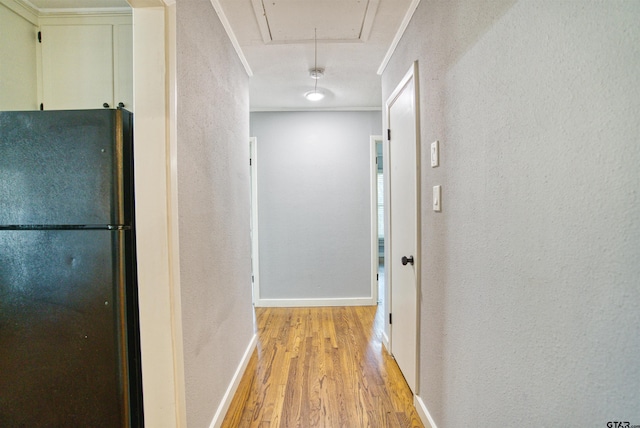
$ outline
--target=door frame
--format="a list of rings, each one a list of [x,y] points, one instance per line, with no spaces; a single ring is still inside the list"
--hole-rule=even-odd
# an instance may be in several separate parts
[[[259,253],[258,214],[258,206],[257,153],[257,137],[250,137],[250,159],[251,181],[250,187],[251,195],[251,257],[252,279],[252,302],[256,307],[256,303],[260,301],[259,271]]]
[[[383,141],[383,136],[379,135],[370,135],[370,163],[371,173],[370,177],[371,223],[371,267],[372,271],[371,284],[371,294],[374,304],[378,301],[380,296],[378,294],[379,284],[378,271],[379,267],[378,256],[378,221],[377,198],[378,194],[377,173],[377,141]]]
[[[416,214],[416,246],[414,260],[414,265],[416,280],[415,298],[416,316],[416,335],[414,339],[415,357],[415,364],[414,395],[419,395],[420,391],[419,373],[420,335],[420,305],[421,267],[421,205],[420,128],[419,94],[418,73],[418,61],[415,61],[387,99],[385,103],[385,129],[390,129],[390,110],[392,105],[408,84],[413,81],[413,93],[415,124],[415,146],[416,190],[415,194]],[[387,313],[391,314],[392,306],[392,282],[391,245],[393,231],[391,227],[392,214],[391,205],[391,187],[390,164],[392,160],[390,154],[390,142],[387,135],[385,139],[386,145],[384,146],[386,159],[383,166],[385,192],[384,196],[385,202],[385,283],[388,306],[386,306]],[[388,317],[385,318],[385,330],[389,332],[387,349],[391,352],[393,340],[392,326]]]

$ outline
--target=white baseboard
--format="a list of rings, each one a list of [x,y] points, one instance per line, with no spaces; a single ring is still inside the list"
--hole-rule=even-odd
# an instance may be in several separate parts
[[[242,378],[253,352],[256,347],[258,338],[257,334],[254,334],[244,354],[228,388],[214,416],[209,428],[218,428],[221,426]]]
[[[389,338],[384,330],[382,333],[382,343],[384,347],[389,354],[391,354]]]
[[[427,428],[437,428],[437,427],[426,406],[422,399],[418,395],[414,395],[414,405],[421,420],[423,424]]]
[[[373,306],[377,305],[377,301],[372,297],[368,297],[364,298],[340,298],[318,299],[256,299],[255,306],[258,307],[319,307],[342,306]]]

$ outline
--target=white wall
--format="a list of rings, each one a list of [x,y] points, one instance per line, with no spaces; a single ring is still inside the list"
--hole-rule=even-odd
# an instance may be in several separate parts
[[[0,59],[0,110],[34,110],[38,108],[37,95],[37,71],[36,58],[37,26],[0,2]],[[12,5],[17,9],[19,5]]]
[[[380,112],[261,112],[251,114],[251,135],[257,137],[258,165],[258,204],[260,239],[260,296],[256,304],[287,304],[286,299],[296,299],[289,304],[313,304],[314,300],[345,299],[342,303],[356,304],[356,299],[368,299],[368,304],[375,304],[371,300],[371,262],[370,135],[379,135],[382,123]]]
[[[422,0],[383,77],[383,100],[388,96],[414,60],[419,60],[423,187],[428,193],[433,185],[443,185],[442,214],[431,211],[429,196],[423,199],[422,226],[423,271],[420,328],[420,396],[439,427],[486,426],[604,426],[612,420],[640,423],[640,172],[640,1],[515,1]],[[441,167],[433,169],[428,166],[429,143],[440,139]]]
[[[205,427],[209,426],[253,337],[253,320],[251,300],[250,244],[249,119],[249,100],[248,77],[209,0],[193,0],[176,2],[177,36],[177,147],[180,271],[187,422],[189,427]]]

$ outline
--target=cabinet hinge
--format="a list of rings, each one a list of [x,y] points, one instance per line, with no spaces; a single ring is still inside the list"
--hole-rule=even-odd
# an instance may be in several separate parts
[[[42,43],[42,32],[40,31],[39,30],[37,34],[38,40],[39,41],[37,42]]]
[[[252,275],[251,278],[252,283],[255,282],[254,277],[254,275]]]
[[[252,159],[250,157],[249,163],[251,167],[252,164]]]
[[[41,111],[45,109],[44,108],[43,103],[40,103],[40,109]]]
[[[389,313],[389,324],[392,324],[392,315],[393,314]]]
[[[376,274],[376,281],[379,281],[379,274]]]
[[[391,139],[391,130],[389,129],[387,129],[387,140],[390,141]]]

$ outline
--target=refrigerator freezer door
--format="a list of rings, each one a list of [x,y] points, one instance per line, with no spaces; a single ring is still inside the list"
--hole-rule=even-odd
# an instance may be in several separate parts
[[[130,225],[130,214],[125,212],[123,200],[124,175],[122,158],[129,156],[122,152],[131,149],[129,144],[123,144],[123,126],[122,115],[131,113],[115,110],[87,110],[83,111],[50,111],[0,112],[0,216],[0,226],[17,225]]]
[[[0,368],[0,426],[51,427],[125,427],[129,425],[128,392],[124,324],[124,287],[125,269],[123,249],[124,236],[132,232],[97,230],[0,230]]]

